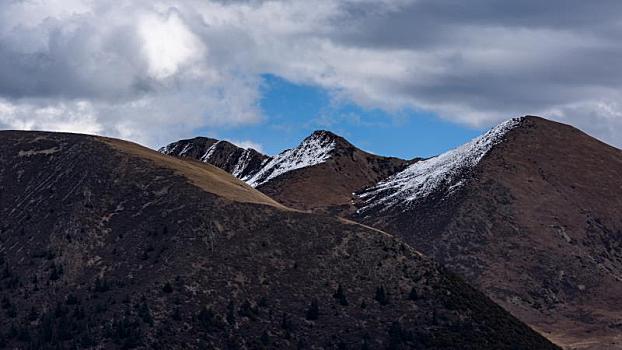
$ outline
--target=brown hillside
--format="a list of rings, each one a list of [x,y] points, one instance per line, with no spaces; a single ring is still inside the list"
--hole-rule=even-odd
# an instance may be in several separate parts
[[[573,348],[610,349],[622,347],[622,199],[622,152],[599,141],[572,127],[535,117],[527,117],[504,137],[504,141],[493,148],[472,172],[463,176],[467,184],[449,196],[433,194],[417,202],[372,213],[362,220],[369,224],[399,235],[415,247],[464,277],[519,318],[538,329],[549,338]]]
[[[355,208],[353,204],[353,193],[371,185],[403,169],[410,162],[397,158],[380,156],[368,153],[357,148],[341,137],[325,131],[319,131],[315,133],[326,133],[336,140],[336,146],[330,158],[326,162],[288,172],[273,179],[268,182],[257,187],[257,189],[287,206],[298,209],[332,213],[345,216],[352,212]]]
[[[73,134],[0,131],[0,347],[15,349],[252,349],[263,348],[386,349],[555,349],[553,345],[481,294],[392,236],[335,218],[285,210],[223,172],[202,164],[186,163],[125,142]]]

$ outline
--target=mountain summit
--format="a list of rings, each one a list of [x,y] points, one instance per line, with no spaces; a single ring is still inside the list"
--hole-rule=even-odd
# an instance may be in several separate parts
[[[345,144],[349,145],[349,143],[330,132],[321,130],[315,132],[303,140],[301,144],[294,148],[284,151],[269,161],[255,174],[244,180],[255,188],[283,174],[299,169],[321,164],[333,157],[339,144],[340,148]]]
[[[505,308],[555,341],[570,347],[602,349],[621,348],[620,325],[622,318],[622,175],[622,152],[599,141],[572,127],[537,117],[528,116],[507,121],[480,137],[458,148],[433,158],[418,162],[358,194],[356,220],[387,231],[401,237],[418,249],[465,278]]]
[[[359,194],[359,198],[363,200],[362,206],[356,213],[363,214],[368,211],[375,210],[387,211],[397,206],[408,207],[414,202],[424,199],[432,195],[449,195],[466,184],[466,180],[473,170],[492,148],[503,141],[506,134],[514,128],[519,126],[524,118],[513,118],[495,127],[483,135],[459,147],[432,158],[416,162],[409,167]]]

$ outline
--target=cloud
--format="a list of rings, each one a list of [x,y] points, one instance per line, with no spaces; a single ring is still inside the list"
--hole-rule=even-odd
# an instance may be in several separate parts
[[[263,147],[261,144],[248,140],[227,140],[230,142],[238,146],[239,147],[246,149],[253,149],[261,153],[263,153]]]
[[[154,15],[144,16],[138,20],[138,33],[141,39],[144,53],[147,59],[148,69],[149,73],[157,79],[161,79],[169,77],[178,72],[181,66],[199,60],[203,55],[204,47],[197,36],[187,28],[177,13],[173,11],[165,15]]]
[[[128,138],[151,145],[161,144],[200,128],[255,124],[265,118],[258,107],[261,96],[261,74],[275,74],[296,83],[312,84],[329,90],[334,98],[393,112],[409,109],[430,111],[446,119],[474,126],[488,126],[514,115],[541,114],[582,127],[604,140],[622,147],[622,70],[617,69],[622,50],[619,38],[622,33],[622,2],[606,0],[597,3],[573,0],[502,2],[490,0],[474,0],[466,3],[449,0],[342,0],[292,1],[124,0],[114,2],[93,0],[1,1],[0,7],[0,126],[16,128],[44,128],[90,132]]]
[[[4,100],[0,100],[0,126],[7,129],[61,131],[70,132],[82,132],[96,134],[102,130],[101,125],[97,122],[92,105],[88,102],[83,101],[79,101],[69,104],[65,103],[49,104],[38,106],[31,104],[27,104],[15,105]]]

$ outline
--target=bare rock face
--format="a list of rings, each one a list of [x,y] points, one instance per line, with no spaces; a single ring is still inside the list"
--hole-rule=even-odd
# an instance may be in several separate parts
[[[271,158],[258,152],[252,148],[246,149],[237,146],[229,142],[203,137],[196,137],[196,138],[177,141],[161,148],[158,152],[174,156],[192,159],[211,164],[224,170],[239,178],[247,178],[255,174],[261,169],[262,165],[271,159]]]
[[[357,220],[395,234],[467,280],[516,316],[558,343],[573,348],[607,349],[622,348],[622,192],[622,151],[604,144],[572,127],[536,117],[525,117],[506,122],[485,135],[457,149],[431,159],[419,162],[359,194]]]
[[[451,273],[445,271],[401,241],[385,233],[343,220],[289,209],[212,165],[175,158],[120,140],[72,134],[0,131],[0,347],[32,349],[118,349],[141,348],[172,349],[338,348],[401,349],[555,349],[555,346]]]

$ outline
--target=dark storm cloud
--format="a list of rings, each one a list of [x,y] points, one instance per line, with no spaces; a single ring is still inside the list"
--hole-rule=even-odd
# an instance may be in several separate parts
[[[346,22],[335,35],[341,39],[354,45],[368,45],[374,47],[392,47],[401,48],[444,45],[464,37],[460,32],[465,28],[476,28],[499,27],[517,30],[524,29],[533,30],[537,29],[558,30],[613,36],[620,34],[622,27],[619,20],[622,9],[622,2],[612,0],[595,2],[575,0],[562,0],[540,1],[531,0],[517,1],[478,0],[469,1],[448,0],[423,0],[383,9],[372,3],[362,5],[358,2],[351,2],[346,5],[342,16],[336,20]]]

